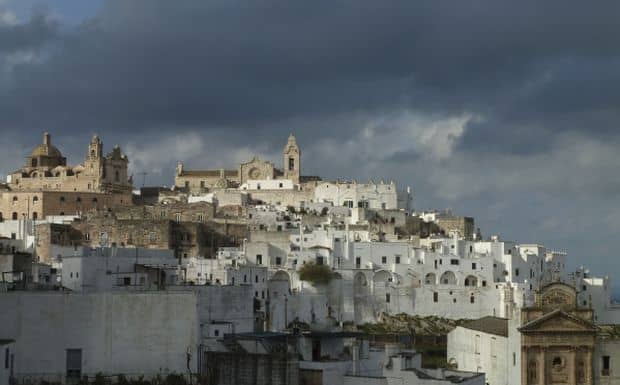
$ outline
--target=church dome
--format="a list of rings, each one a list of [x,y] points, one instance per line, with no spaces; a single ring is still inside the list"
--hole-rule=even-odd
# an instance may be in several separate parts
[[[46,157],[61,158],[62,156],[61,152],[54,146],[53,145],[49,145],[41,144],[36,147],[31,153],[31,157],[38,157],[42,156]]]
[[[50,139],[50,135],[47,133],[45,133],[43,143],[37,146],[32,152],[30,156],[33,158],[42,157],[58,158],[62,158],[61,152],[56,147],[51,144]]]

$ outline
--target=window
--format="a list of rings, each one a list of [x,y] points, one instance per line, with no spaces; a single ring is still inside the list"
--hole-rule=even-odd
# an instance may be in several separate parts
[[[261,254],[257,254],[256,257],[256,263],[260,265],[262,265],[262,256]]]
[[[396,256],[395,259],[395,264],[400,264],[400,260],[401,258],[400,256]]]
[[[219,336],[219,331],[220,330],[216,329],[214,331],[214,336],[217,337]]]
[[[81,203],[82,200],[81,197],[77,197],[76,200],[77,203]]]
[[[33,198],[33,202],[37,202],[39,200],[38,196],[34,196]]]
[[[477,264],[476,263],[472,263],[472,270],[476,270],[477,266]]]
[[[316,264],[319,265],[323,265],[324,263],[324,257],[320,256],[316,258]]]
[[[450,262],[451,265],[459,265],[459,260],[457,259],[451,259]]]
[[[516,354],[514,351],[512,354],[512,358],[513,366],[516,366]]]
[[[129,277],[124,277],[123,280],[123,285],[126,286],[130,286],[131,284],[131,278]]]
[[[487,284],[486,280],[483,280],[482,282],[482,286],[485,287],[487,286]]]
[[[360,268],[361,266],[361,257],[356,257],[356,268]]]
[[[243,283],[247,283],[247,275],[244,275],[243,281],[245,282]]]
[[[180,213],[176,213],[175,216],[175,220],[178,222],[182,221],[181,220],[181,215]]]
[[[288,162],[288,167],[289,171],[293,171],[295,168],[295,159],[293,157],[289,157]]]
[[[185,181],[184,185],[186,189],[189,189],[190,187],[190,183],[189,181]]]
[[[14,196],[12,200],[14,201],[12,202],[17,202],[18,201],[18,197],[16,196]]]
[[[474,295],[471,295],[470,298],[470,303],[473,303],[471,304],[475,303],[475,299]]]
[[[388,293],[385,294],[386,302],[386,303],[390,303],[390,294]]]
[[[32,217],[33,220],[37,220],[38,218],[38,214],[37,212],[33,212]]]
[[[387,258],[386,256],[382,256],[381,258],[381,262],[382,264],[386,264],[387,262]]]
[[[18,215],[17,212],[13,212],[12,214],[12,218],[13,220],[17,220],[18,219]]]
[[[276,265],[281,265],[281,257],[276,257]]]
[[[259,282],[259,278],[257,274],[255,277],[255,283],[258,283]]]
[[[602,368],[601,375],[604,376],[610,376],[610,356],[602,356]]]
[[[279,183],[279,188],[282,188],[283,187],[283,183]]]
[[[517,276],[518,278],[519,274],[519,269],[517,269],[519,268],[515,269],[515,276]]]
[[[65,202],[65,198],[66,197],[62,196],[59,198],[60,202]]]
[[[5,369],[9,369],[9,348],[6,348],[5,351]]]
[[[200,181],[200,187],[203,188],[205,187],[205,182],[204,181]]]
[[[96,204],[98,201],[98,200],[96,197],[92,199],[92,202]]]
[[[438,301],[438,294],[437,292],[433,292],[433,302],[437,303]]]
[[[476,354],[480,354],[480,335],[475,335],[474,347],[475,353]]]

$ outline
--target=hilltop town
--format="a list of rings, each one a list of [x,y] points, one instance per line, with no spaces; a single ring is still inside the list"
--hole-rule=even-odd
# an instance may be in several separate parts
[[[477,229],[474,218],[445,210],[422,210],[415,206],[413,188],[388,180],[330,180],[303,174],[302,147],[293,134],[283,140],[281,165],[249,155],[248,162],[222,169],[189,169],[180,161],[175,169],[173,188],[159,186],[136,188],[128,170],[130,160],[117,145],[106,154],[102,138],[95,136],[84,147],[82,163],[71,165],[46,132],[40,145],[26,155],[23,167],[10,173],[0,191],[0,383],[75,383],[96,380],[176,378],[187,383],[217,384],[332,385],[453,384],[620,384],[620,306],[612,301],[610,279],[591,274],[585,267],[572,271],[566,265],[567,254],[529,240],[524,243],[493,236],[493,229]]]

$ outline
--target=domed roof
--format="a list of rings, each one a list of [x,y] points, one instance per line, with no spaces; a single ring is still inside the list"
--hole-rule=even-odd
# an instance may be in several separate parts
[[[43,156],[43,157],[62,158],[62,154],[56,147],[51,144],[50,137],[49,133],[45,133],[44,136],[43,143],[39,145],[32,151],[31,156],[32,158]]]
[[[55,146],[51,145],[40,144],[31,153],[31,157],[37,157],[41,156],[57,158],[62,158],[62,154],[61,153]]]

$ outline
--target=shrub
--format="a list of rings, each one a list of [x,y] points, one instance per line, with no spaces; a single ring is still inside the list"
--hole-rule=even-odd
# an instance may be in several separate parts
[[[314,284],[325,284],[329,283],[333,276],[331,269],[325,265],[318,265],[314,263],[305,263],[299,270],[299,274],[300,280],[310,282]]]

